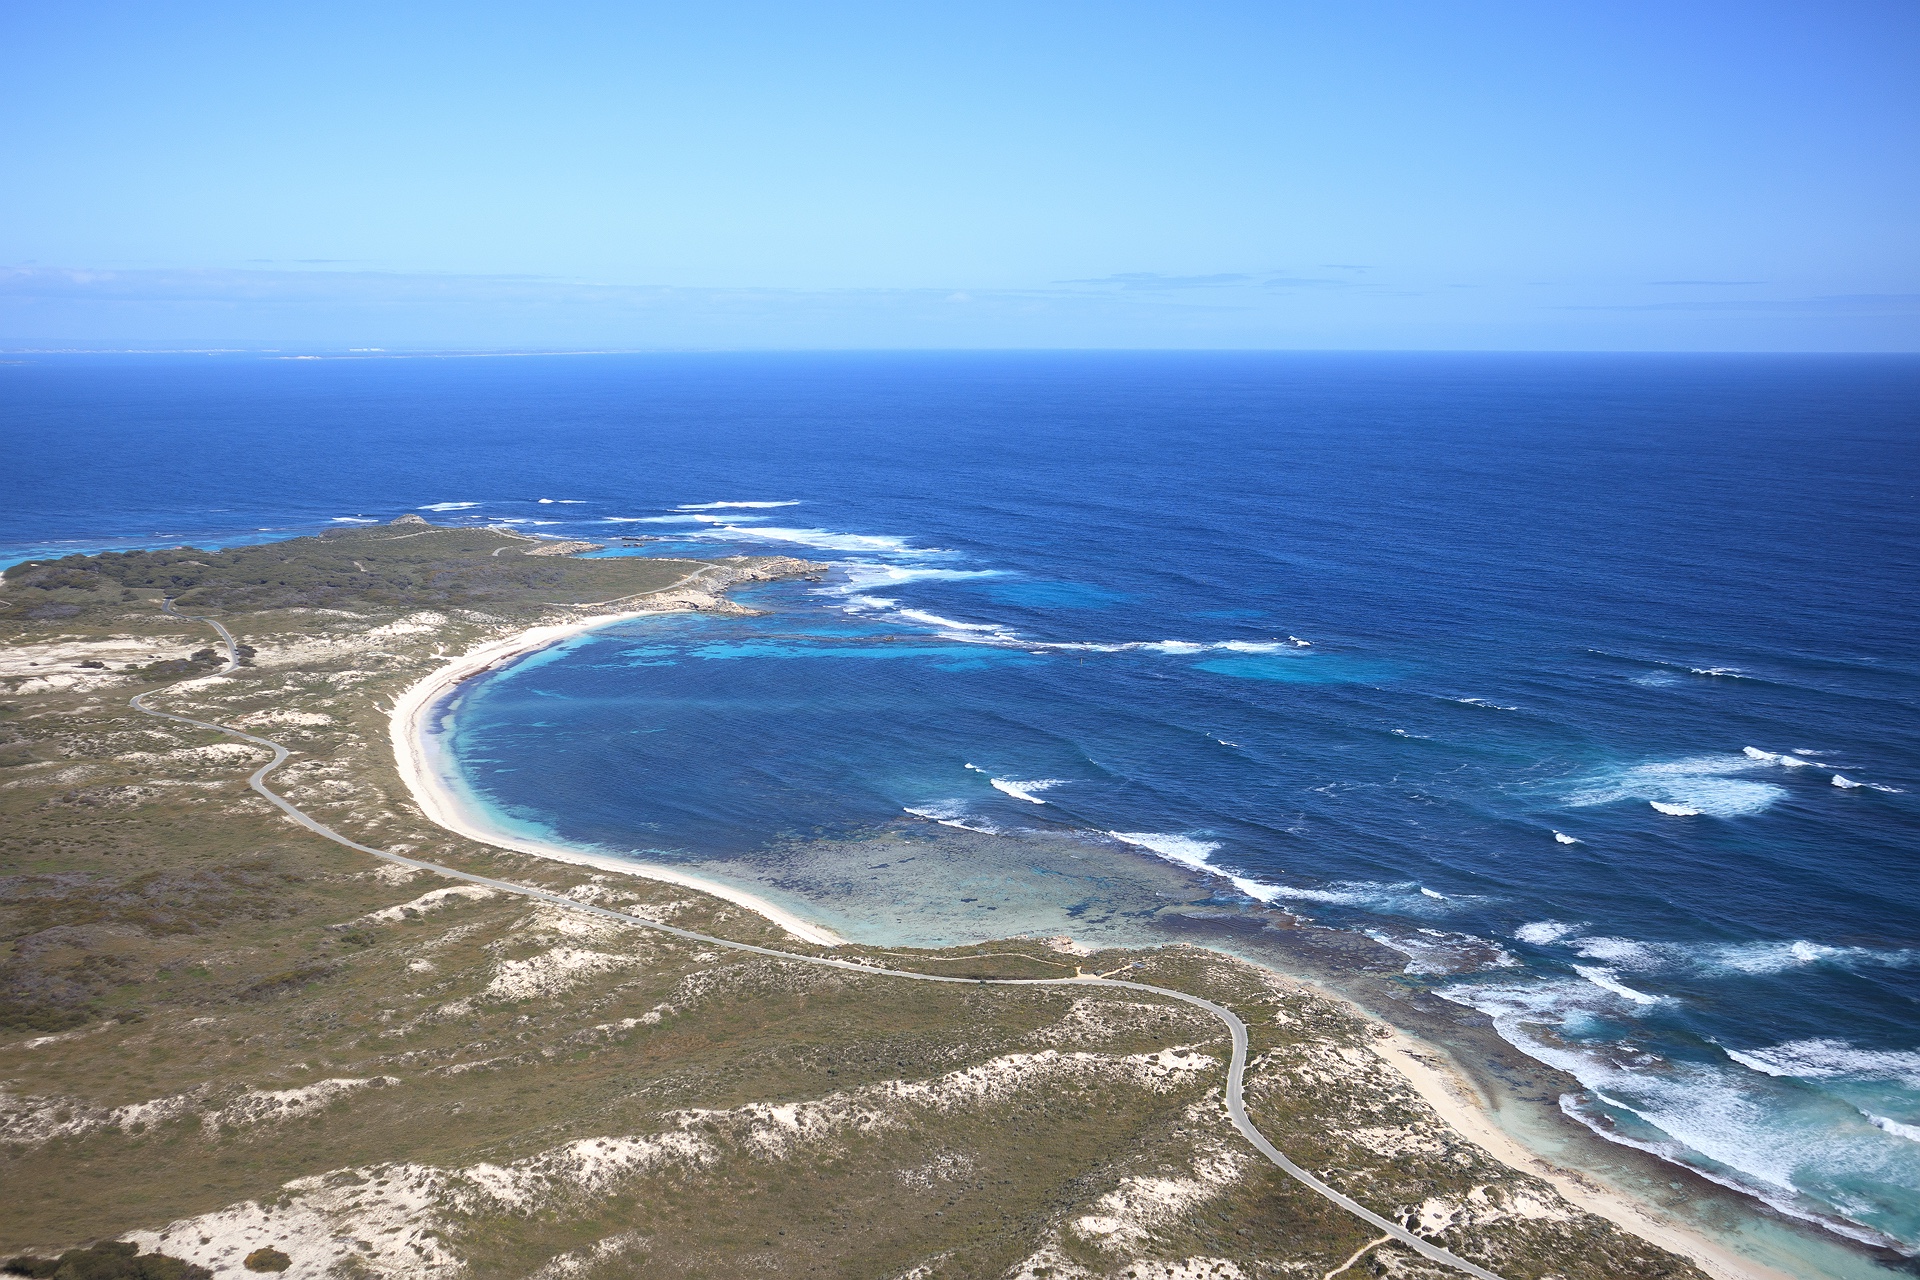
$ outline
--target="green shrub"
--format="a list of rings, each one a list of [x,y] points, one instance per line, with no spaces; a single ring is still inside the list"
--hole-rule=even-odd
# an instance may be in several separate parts
[[[9,1260],[4,1267],[5,1273],[51,1280],[211,1280],[212,1272],[207,1268],[159,1253],[139,1255],[133,1243],[109,1241],[84,1249],[68,1250],[57,1258],[42,1258],[24,1255]]]

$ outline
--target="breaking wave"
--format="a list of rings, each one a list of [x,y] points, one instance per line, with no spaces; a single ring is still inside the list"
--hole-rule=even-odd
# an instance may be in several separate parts
[[[1571,925],[1553,921],[1540,921],[1526,924],[1516,929],[1514,935],[1518,940],[1536,945],[1550,945],[1571,934],[1577,933],[1581,926]]]
[[[923,581],[954,581],[1003,576],[1000,570],[958,569],[891,564],[845,563],[837,566],[846,578],[846,585],[819,589],[822,594],[842,595],[870,590],[874,588]]]
[[[1897,1247],[1903,1230],[1901,1215],[1881,1197],[1862,1198],[1855,1188],[1874,1185],[1887,1191],[1912,1184],[1913,1164],[1904,1142],[1849,1102],[1771,1079],[1791,1073],[1756,1066],[1752,1075],[1721,1063],[1669,1060],[1641,1051],[1623,1057],[1615,1044],[1582,1039],[1596,1015],[1636,1017],[1657,1002],[1597,969],[1579,978],[1510,983],[1460,982],[1438,989],[1439,996],[1488,1015],[1502,1038],[1530,1056],[1573,1076],[1587,1092],[1562,1097],[1562,1110],[1600,1136],[1686,1167],[1793,1216],[1862,1242]],[[1742,1065],[1765,1061],[1762,1050],[1734,1057]]]
[[[1589,966],[1574,965],[1573,968],[1582,978],[1600,988],[1638,1004],[1653,1004],[1658,1002],[1659,997],[1641,992],[1624,984],[1608,969]]]
[[[1909,1088],[1920,1089],[1920,1051],[1862,1049],[1839,1040],[1822,1038],[1789,1042],[1766,1048],[1739,1051],[1727,1050],[1728,1056],[1745,1066],[1771,1076],[1818,1080],[1847,1078],[1896,1081]]]
[[[1450,975],[1517,966],[1518,960],[1497,943],[1475,936],[1425,928],[1411,930],[1376,928],[1364,930],[1367,937],[1409,958],[1403,971],[1410,975]]]
[[[915,555],[945,555],[954,553],[932,548],[915,548],[904,538],[891,535],[868,535],[836,532],[817,528],[754,527],[738,529],[733,522],[721,526],[689,532],[688,537],[720,540],[777,542],[800,545],[818,550],[854,553]]]
[[[1902,1123],[1861,1108],[1861,1113],[1873,1126],[1893,1135],[1920,1144],[1920,1125]]]
[[[1767,767],[1772,762],[1747,755],[1702,756],[1616,768],[1589,778],[1563,797],[1563,803],[1574,808],[1598,806],[1630,800],[1644,801],[1661,813],[1678,816],[1730,817],[1760,813],[1787,794],[1786,789],[1774,783],[1758,782],[1735,776]]]
[[[997,778],[989,778],[989,785],[1005,794],[1033,804],[1040,805],[1048,803],[1038,797],[1037,793],[1062,785],[1065,780],[1055,779],[1025,780],[1021,781]]]
[[[781,501],[724,501],[694,504],[678,504],[675,510],[688,511],[696,511],[722,509],[762,509],[783,507],[801,504],[801,500],[785,500]]]
[[[1582,927],[1544,920],[1521,926],[1514,935],[1521,940],[1539,946],[1564,946],[1582,958],[1601,962],[1611,969],[1647,974],[1670,973],[1712,978],[1780,974],[1821,964],[1845,968],[1908,968],[1920,962],[1920,954],[1912,950],[1829,945],[1805,940],[1721,942],[1649,941],[1605,935],[1584,935]]]
[[[1164,833],[1108,831],[1107,835],[1123,843],[1146,850],[1168,861],[1226,880],[1247,897],[1263,903],[1271,903],[1277,898],[1288,895],[1284,889],[1215,866],[1209,859],[1221,846],[1218,842],[1204,840],[1188,835]]]
[[[987,835],[1003,834],[1000,829],[988,823],[971,817],[962,806],[956,803],[915,807],[904,807],[904,812],[945,826]]]

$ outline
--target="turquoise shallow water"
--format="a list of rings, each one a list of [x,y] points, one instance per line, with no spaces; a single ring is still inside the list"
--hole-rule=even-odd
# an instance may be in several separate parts
[[[1408,980],[1490,1014],[1509,1041],[1580,1079],[1567,1112],[1611,1140],[1647,1148],[1832,1231],[1899,1249],[1920,1248],[1920,932],[1916,460],[1920,365],[1905,359],[1143,356],[636,358],[566,365],[126,365],[5,370],[14,419],[105,461],[87,478],[15,490],[16,546],[244,536],[422,511],[567,535],[664,537],[625,554],[784,551],[833,563],[826,580],[755,589],[762,618],[679,617],[624,624],[512,668],[467,691],[449,741],[473,790],[506,819],[583,844],[723,869],[854,924],[903,916],[971,937],[1043,915],[1119,931],[1168,910],[1291,911],[1377,938],[1405,955]],[[189,469],[161,447],[211,423],[242,423],[258,448]],[[855,878],[848,857],[900,843],[911,857]]]

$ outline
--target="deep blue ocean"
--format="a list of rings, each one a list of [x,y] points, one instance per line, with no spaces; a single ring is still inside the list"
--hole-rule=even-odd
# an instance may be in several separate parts
[[[1562,1104],[1579,1121],[1856,1238],[1920,1249],[1920,359],[1906,357],[1196,354],[963,354],[285,360],[252,356],[28,357],[0,368],[6,561],[63,550],[257,540],[407,513],[571,536],[662,539],[607,554],[790,553],[833,563],[827,578],[744,592],[763,617],[682,616],[625,623],[515,666],[467,694],[449,734],[473,791],[508,820],[581,844],[712,862],[914,823],[1077,840],[1091,860],[1157,858],[1207,870],[1218,902],[1272,905],[1382,940],[1446,998],[1489,1012],[1506,1038],[1586,1085]]]

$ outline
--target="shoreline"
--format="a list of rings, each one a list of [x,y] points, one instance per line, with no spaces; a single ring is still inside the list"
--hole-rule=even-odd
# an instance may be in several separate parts
[[[750,892],[666,866],[507,835],[477,822],[432,766],[426,742],[426,718],[445,695],[464,682],[518,658],[602,626],[637,618],[684,610],[669,608],[596,615],[573,622],[536,626],[475,647],[408,687],[396,700],[389,715],[389,735],[399,776],[427,820],[466,839],[511,851],[674,884],[717,897],[761,916],[802,942],[827,947],[843,945],[846,939]]]
[[[1263,968],[1277,976],[1347,1005],[1385,1034],[1373,1051],[1400,1073],[1446,1125],[1501,1163],[1549,1182],[1571,1203],[1648,1242],[1692,1261],[1716,1280],[1795,1280],[1791,1274],[1744,1256],[1624,1190],[1559,1164],[1500,1127],[1479,1088],[1442,1045],[1416,1036],[1307,976],[1227,949],[1209,947],[1222,955]],[[763,917],[799,940],[829,947],[844,945],[848,939],[748,891],[665,866],[509,835],[479,823],[432,765],[426,741],[427,717],[458,685],[526,655],[608,624],[687,610],[688,603],[676,600],[673,607],[634,610],[530,628],[473,648],[407,688],[394,703],[388,722],[397,769],[411,796],[430,822],[475,842],[530,855],[670,883],[725,900]]]
[[[1362,1016],[1386,1029],[1387,1035],[1370,1046],[1376,1054],[1395,1068],[1450,1128],[1509,1167],[1537,1176],[1553,1185],[1566,1200],[1640,1238],[1692,1261],[1716,1280],[1794,1280],[1790,1274],[1741,1255],[1632,1196],[1589,1175],[1558,1165],[1499,1127],[1480,1091],[1466,1074],[1449,1060],[1442,1047],[1421,1039],[1360,1009]],[[1345,1000],[1335,992],[1321,991],[1330,998]]]

